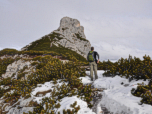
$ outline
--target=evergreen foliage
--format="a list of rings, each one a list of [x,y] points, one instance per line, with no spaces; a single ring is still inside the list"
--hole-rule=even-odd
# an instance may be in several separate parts
[[[58,108],[60,107],[60,103],[59,103],[63,97],[68,96],[70,97],[79,94],[78,98],[79,97],[88,102],[88,106],[92,107],[91,106],[89,102],[91,101],[88,97],[91,93],[91,87],[86,87],[88,86],[83,87],[82,85],[83,85],[80,79],[77,79],[81,76],[85,76],[86,75],[85,70],[84,68],[80,68],[79,66],[86,65],[88,65],[86,58],[85,58],[74,51],[70,49],[64,47],[59,44],[59,48],[53,44],[51,48],[49,44],[57,41],[63,39],[62,34],[57,33],[53,32],[53,33],[43,36],[42,39],[37,40],[31,43],[32,44],[28,47],[26,51],[19,51],[15,49],[11,49],[7,48],[0,51],[0,56],[7,55],[28,55],[34,59],[24,59],[19,57],[15,59],[9,58],[0,59],[0,76],[6,72],[6,69],[8,65],[13,63],[15,61],[22,59],[25,61],[29,61],[30,60],[34,61],[31,65],[36,67],[36,71],[32,71],[32,73],[28,76],[27,80],[21,80],[21,78],[24,78],[26,73],[28,72],[24,72],[24,70],[29,68],[26,66],[18,72],[17,79],[10,79],[16,74],[14,73],[11,77],[0,80],[0,85],[8,86],[10,87],[6,90],[0,87],[0,97],[2,97],[2,95],[5,100],[4,103],[8,103],[12,104],[18,101],[18,100],[21,96],[25,98],[26,99],[30,97],[31,97],[31,93],[33,88],[37,87],[37,84],[42,84],[46,82],[47,81],[51,81],[51,79],[55,85],[57,83],[56,79],[62,79],[63,82],[68,82],[68,86],[64,84],[59,87],[54,88],[54,91],[51,92],[51,97],[49,98],[44,98],[42,104],[38,104],[35,102],[31,102],[30,105],[35,107],[34,111],[32,112],[29,111],[29,114],[36,114],[36,112],[40,113],[45,113],[54,114],[58,112],[54,112],[54,108]],[[56,55],[62,56],[63,61],[64,60],[66,59],[70,61],[69,62],[65,64],[64,64],[58,59],[53,58],[53,56],[58,56]],[[72,113],[68,108],[67,113],[71,114],[69,113],[75,114],[80,108],[80,106],[76,107],[75,108],[76,103],[75,105],[74,103]],[[80,36],[79,34],[76,34],[80,40],[88,41]],[[14,90],[14,92],[9,94],[6,92],[12,91],[10,90]],[[46,105],[46,109],[43,108],[44,103]],[[56,92],[55,89],[59,89],[59,92]],[[49,108],[51,111],[51,113],[49,113]]]
[[[13,55],[18,54],[18,50],[9,48],[6,48],[0,51],[0,56],[2,56],[6,54],[11,55]]]
[[[0,87],[0,97],[5,97],[5,103],[10,103],[12,104],[18,101],[21,96],[27,98],[31,97],[31,93],[33,88],[37,87],[37,84],[43,84],[47,81],[51,81],[55,84],[57,83],[57,79],[61,79],[63,82],[67,82],[67,85],[63,84],[60,87],[56,86],[51,93],[51,97],[45,97],[40,105],[34,102],[30,104],[30,105],[35,107],[33,112],[28,112],[31,114],[42,113],[55,114],[60,112],[55,112],[55,107],[56,109],[60,108],[60,100],[66,96],[70,97],[77,95],[77,97],[87,102],[89,108],[93,107],[90,102],[92,100],[91,91],[91,85],[87,86],[84,86],[80,79],[77,79],[81,76],[86,76],[85,69],[78,66],[88,65],[89,63],[85,58],[75,52],[60,45],[57,48],[54,44],[50,49],[50,39],[55,42],[54,37],[58,39],[62,39],[57,32],[43,37],[43,38],[34,42],[29,46],[27,51],[18,51],[14,49],[4,49],[0,51],[0,56],[6,55],[25,54],[31,56],[37,56],[32,59],[33,63],[31,65],[36,67],[36,71],[32,71],[27,80],[21,80],[21,78],[25,76],[26,72],[23,71],[29,67],[25,66],[21,71],[20,69],[17,80],[16,79],[6,78],[0,81],[0,85],[9,86],[9,88],[5,90]],[[134,59],[129,55],[128,59],[121,58],[117,62],[113,63],[108,60],[107,62],[103,61],[98,63],[98,70],[105,70],[104,76],[109,76],[113,77],[117,75],[121,77],[126,77],[130,81],[134,79],[136,80],[143,79],[144,81],[149,80],[149,84],[144,86],[144,83],[138,85],[137,89],[131,89],[131,94],[137,97],[141,97],[141,104],[143,103],[152,105],[152,62],[149,56],[148,57],[144,56],[144,60],[142,61],[138,58],[134,57]],[[7,66],[17,60],[22,59],[18,56],[16,59],[8,58],[0,59],[0,76],[6,72]],[[63,113],[73,114],[77,113],[80,107],[76,107],[76,102],[70,106],[74,109],[63,110]],[[66,59],[70,60],[68,63],[64,64],[58,59],[53,57],[57,55],[62,56],[62,59]],[[10,94],[6,93],[12,90],[16,90]],[[23,59],[26,61],[32,60],[30,59]],[[46,107],[45,109],[43,108],[44,104]],[[51,113],[48,112],[51,111]]]
[[[129,58],[127,59],[122,58],[118,60],[118,62],[113,63],[108,60],[107,62],[103,61],[103,63],[101,62],[99,62],[99,69],[102,69],[106,71],[102,74],[105,76],[113,76],[117,75],[121,77],[126,77],[129,81],[134,80],[138,81],[139,79],[143,79],[144,81],[149,80],[149,84],[147,85],[142,85],[144,84],[138,86],[137,89],[132,88],[131,93],[135,96],[140,97],[142,98],[141,103],[150,104],[152,105],[152,61],[149,56],[147,57],[146,55],[142,57],[145,59],[142,61],[138,58],[134,57],[134,60],[129,54]]]
[[[79,94],[79,97],[84,100],[87,101],[89,107],[91,107],[90,102],[92,100],[87,97],[91,94],[91,87],[84,86],[83,88],[82,84],[83,85],[80,79],[77,79],[81,76],[85,76],[85,69],[82,69],[78,66],[84,64],[84,62],[81,62],[76,59],[72,56],[68,54],[67,55],[67,56],[62,55],[65,57],[71,58],[69,59],[74,60],[64,64],[58,59],[52,57],[58,53],[52,53],[54,52],[48,53],[46,53],[51,55],[46,55],[43,57],[39,55],[41,55],[45,53],[42,51],[27,51],[23,52],[23,51],[19,53],[32,55],[36,54],[40,56],[38,56],[33,58],[32,61],[36,61],[31,65],[35,66],[34,65],[36,66],[36,70],[34,73],[34,71],[29,75],[27,80],[20,80],[22,76],[23,77],[24,77],[26,72],[24,72],[28,67],[26,66],[18,72],[18,76],[17,80],[15,79],[7,78],[3,79],[0,83],[0,85],[5,85],[3,86],[9,85],[9,91],[14,89],[14,92],[9,94],[7,92],[3,92],[6,91],[0,87],[1,90],[0,95],[5,99],[5,103],[9,103],[13,104],[13,103],[17,102],[20,97],[21,96],[25,98],[27,98],[31,97],[30,93],[31,93],[33,88],[37,87],[37,84],[42,84],[46,82],[47,81],[51,81],[51,79],[55,85],[57,79],[62,79],[63,81],[68,82],[68,85],[63,84],[60,88],[58,87],[54,88],[54,91],[51,92],[51,96],[52,97],[43,99],[43,100],[42,104],[39,104],[35,105],[35,109],[34,112],[28,112],[32,114],[39,112],[37,113],[43,112],[47,112],[50,110],[49,109],[53,111],[50,113],[56,113],[52,110],[54,110],[54,108],[59,108],[60,106],[59,102],[63,97],[68,96],[70,97]],[[79,105],[78,107],[74,107],[74,112],[76,112],[80,109]],[[48,109],[44,109],[43,106],[44,104],[49,105]],[[55,89],[59,89],[59,92],[56,92]],[[27,61],[30,59],[24,59],[23,60]]]

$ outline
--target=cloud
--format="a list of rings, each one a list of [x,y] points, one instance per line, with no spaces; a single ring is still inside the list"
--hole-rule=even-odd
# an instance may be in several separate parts
[[[103,18],[101,22],[99,20],[97,21],[101,23],[93,23],[95,24],[90,23],[89,25],[85,25],[88,26],[85,28],[89,28],[89,29],[86,34],[87,38],[92,42],[96,42],[103,41],[108,42],[112,44],[117,44],[121,43],[123,45],[127,46],[136,47],[141,49],[141,47],[147,49],[148,49],[152,46],[150,45],[152,34],[150,31],[152,30],[152,20],[146,18],[140,19],[142,18],[133,18],[117,19],[113,19]]]
[[[143,59],[143,55],[144,57],[146,53],[146,56],[152,56],[152,51],[142,50],[135,48],[130,48],[123,45],[117,44],[119,45],[112,45],[106,42],[100,42],[97,44],[93,44],[92,46],[94,47],[94,51],[97,51],[99,55],[99,58],[101,61],[106,60],[117,60],[121,58],[121,57],[124,58],[128,58],[130,54],[132,57],[132,58],[136,57],[137,59],[137,57],[141,59],[142,61]]]
[[[93,46],[97,46],[95,49],[99,50],[101,54],[101,58],[118,58],[123,56],[128,57],[130,52],[131,53],[141,57],[146,54],[144,53],[151,55],[151,51],[152,47],[151,45],[152,39],[151,40],[152,34],[152,6],[151,8],[152,0],[128,0],[124,1],[120,0],[92,0],[61,0],[28,0],[24,1],[10,0],[0,0],[0,8],[1,12],[0,13],[1,17],[0,22],[0,48],[7,48],[12,47],[21,48],[49,33],[58,28],[60,23],[60,19],[65,16],[77,19],[80,21],[81,26],[84,26],[84,32],[87,38]]]

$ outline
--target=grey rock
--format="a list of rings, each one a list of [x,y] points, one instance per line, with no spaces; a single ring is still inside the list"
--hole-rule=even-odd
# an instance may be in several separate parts
[[[17,61],[16,61],[11,64],[8,65],[6,71],[6,73],[4,74],[2,74],[2,78],[4,78],[11,77],[13,73],[15,73],[15,77],[17,80],[18,71],[24,68],[24,66],[28,66],[29,69],[27,69],[24,71],[29,73],[25,75],[25,77],[31,73],[32,72],[30,72],[33,67],[30,67],[31,62],[32,62],[34,61],[29,61],[25,62],[21,59]],[[22,55],[20,56],[24,58],[26,58],[22,56]]]
[[[82,38],[86,38],[84,34],[84,27],[82,26],[80,26],[80,22],[76,19],[74,19],[67,17],[63,17],[60,21],[60,27],[58,28],[60,32],[66,36],[70,36],[74,34],[75,33],[78,33],[79,32],[82,37]],[[73,34],[69,34],[69,33],[73,33]]]
[[[129,86],[129,84],[124,84],[125,87]]]

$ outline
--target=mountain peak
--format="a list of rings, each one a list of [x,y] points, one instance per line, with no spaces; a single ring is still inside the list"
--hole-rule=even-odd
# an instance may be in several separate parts
[[[53,49],[53,45],[57,46],[56,47],[56,48],[62,46],[71,50],[74,51],[79,54],[85,58],[87,58],[87,55],[91,48],[91,44],[90,43],[86,38],[85,34],[84,33],[84,27],[80,25],[80,23],[77,19],[73,19],[69,17],[63,17],[60,21],[60,25],[58,29],[56,30],[55,30],[49,34],[44,36],[36,41],[35,41],[24,47],[20,50],[40,50],[38,51],[45,50],[49,50]]]
[[[69,17],[63,17],[60,21],[60,27],[69,26],[75,27],[79,27],[80,26],[80,22],[76,19],[73,19]]]
[[[61,32],[60,33],[65,35],[66,36],[70,36],[76,33],[77,35],[78,33],[81,37],[86,39],[86,36],[84,34],[84,27],[82,26],[80,26],[80,22],[76,19],[73,19],[69,17],[63,17],[60,21],[60,27],[57,29]]]

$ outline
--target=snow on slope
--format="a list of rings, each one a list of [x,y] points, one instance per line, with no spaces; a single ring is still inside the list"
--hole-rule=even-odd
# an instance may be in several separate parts
[[[123,112],[123,114],[152,114],[152,106],[144,104],[142,105],[137,104],[140,102],[141,98],[133,96],[131,93],[131,89],[137,87],[137,83],[141,83],[144,82],[144,84],[148,84],[148,80],[146,81],[141,80],[137,81],[132,81],[129,83],[128,80],[129,79],[122,78],[118,76],[112,77],[114,78],[108,77],[103,77],[103,75],[101,75],[105,72],[103,70],[99,70],[97,71],[98,75],[98,79],[94,81],[94,84],[93,84],[95,88],[107,88],[107,90],[104,90],[102,93],[103,96],[102,99],[98,105],[97,109],[98,111],[99,112],[96,114],[102,114],[100,113],[99,113],[101,110],[101,105],[104,105],[109,111],[114,113],[114,114],[118,113],[119,114]],[[57,110],[56,108],[55,111],[60,111],[61,114],[62,114],[63,109],[72,109],[69,104],[73,104],[76,100],[77,101],[77,105],[76,106],[80,105],[81,109],[78,112],[78,114],[95,114],[91,109],[87,107],[87,103],[76,96],[71,96],[73,97],[65,97],[60,101],[61,107]],[[42,98],[51,96],[50,95],[50,93],[47,93],[45,96],[41,97],[36,97],[32,95],[35,95],[38,91],[52,89],[54,85],[51,80],[50,82],[46,82],[40,87],[35,88],[31,94],[35,99],[33,100],[36,101],[39,103],[42,101]],[[83,84],[89,83],[93,82],[89,79],[91,78],[87,76],[85,77],[80,77],[80,79],[82,79]],[[60,80],[58,80],[56,85],[62,86],[60,85],[64,82],[61,82],[59,83]],[[90,74],[90,71],[86,71],[87,74]],[[126,84],[128,84],[130,85],[125,87],[124,84]],[[122,81],[124,83],[123,85],[121,85]],[[45,109],[45,104],[44,107]]]
[[[58,111],[56,112],[60,111],[60,114],[63,114],[63,109],[67,110],[68,109],[73,109],[69,106],[72,104],[76,101],[77,101],[77,103],[76,108],[79,104],[80,106],[80,111],[79,109],[78,114],[95,114],[91,109],[87,107],[87,103],[79,98],[76,97],[78,96],[74,96],[70,97],[65,97],[62,99],[61,100],[60,105],[61,105],[59,109],[55,109],[55,112]],[[54,85],[52,82],[51,80],[50,82],[46,82],[43,84],[41,84],[41,87],[39,87],[35,88],[33,92],[32,91],[31,96],[35,98],[34,101],[38,101],[36,102],[40,104],[42,100],[42,98],[46,97],[50,97],[50,93],[47,93],[45,96],[41,97],[36,97],[32,95],[34,95],[39,91],[43,90],[43,91],[51,89],[53,90],[53,87],[51,86],[55,86]],[[63,82],[61,82],[59,83],[60,80],[57,80],[57,84],[54,84],[57,85],[61,86],[63,83]],[[64,82],[65,84],[68,85],[66,84],[68,83]],[[45,106],[44,104],[44,108],[45,110]],[[58,104],[58,101],[57,102]]]
[[[107,90],[104,90],[102,93],[102,100],[100,101],[100,105],[102,105],[106,107],[109,111],[114,113],[115,114],[117,113],[120,114],[123,112],[123,114],[152,114],[152,106],[150,105],[144,104],[140,105],[137,103],[139,103],[141,99],[140,97],[136,97],[131,94],[131,89],[133,88],[137,88],[137,83],[142,83],[143,81],[146,85],[148,84],[148,80],[144,81],[142,80],[136,81],[134,80],[129,83],[128,79],[122,78],[120,76],[116,76],[112,78],[113,77],[103,77],[101,74],[105,72],[102,70],[98,70],[97,73],[99,78],[93,82],[95,83],[93,84],[95,88],[107,88]],[[86,71],[87,74],[90,74],[90,71]],[[126,84],[130,84],[127,86],[123,86]],[[122,81],[124,84],[122,85],[121,86]]]

